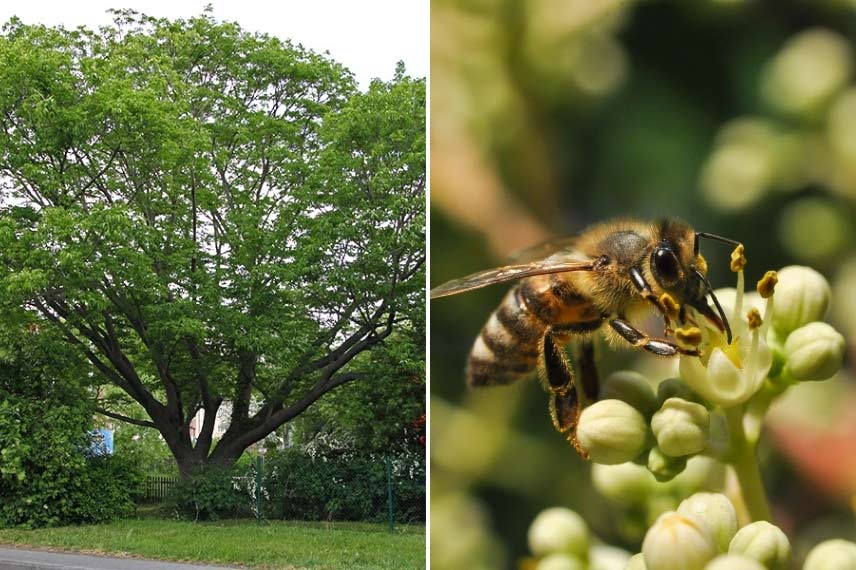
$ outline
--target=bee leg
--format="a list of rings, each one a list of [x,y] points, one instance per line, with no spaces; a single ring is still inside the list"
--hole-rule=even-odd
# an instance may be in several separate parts
[[[671,319],[663,307],[658,298],[653,292],[650,286],[638,268],[632,267],[629,271],[630,276],[633,283],[641,295],[649,302],[662,314],[664,321],[667,334],[672,333]]]
[[[609,321],[610,326],[622,337],[634,346],[642,348],[654,354],[662,356],[672,356],[678,354],[682,354],[695,356],[699,356],[699,351],[695,349],[685,349],[670,341],[661,339],[653,339],[633,326],[625,320],[621,318],[617,318]]]
[[[599,389],[599,375],[595,364],[593,343],[589,338],[580,343],[578,353],[577,361],[579,368],[582,389],[587,402],[593,402],[598,399]]]
[[[549,407],[552,420],[556,430],[564,434],[582,458],[587,459],[589,454],[581,448],[576,438],[576,429],[582,408],[576,387],[574,373],[563,352],[561,347],[555,342],[552,333],[548,332],[544,338],[543,345],[545,386],[549,394]]]

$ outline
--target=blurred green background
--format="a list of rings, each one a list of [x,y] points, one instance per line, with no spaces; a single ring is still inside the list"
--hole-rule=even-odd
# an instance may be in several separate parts
[[[856,536],[856,422],[852,356],[856,317],[856,1],[759,1],[431,0],[431,286],[504,262],[513,251],[552,236],[579,232],[592,222],[618,215],[683,217],[698,229],[739,239],[746,244],[749,284],[769,270],[796,263],[818,268],[834,287],[829,319],[849,340],[848,363],[838,378],[801,389],[772,411],[763,448],[766,479],[779,523],[790,535],[796,551],[826,536]],[[462,371],[469,346],[507,288],[497,286],[431,303],[431,527],[433,568],[507,568],[526,554],[526,528],[540,509],[559,504],[581,511],[598,537],[636,552],[642,537],[627,528],[621,512],[591,489],[588,468],[551,426],[544,393],[534,382],[483,391],[467,391]],[[598,351],[601,374],[629,366],[659,380],[670,375],[672,362],[633,352]],[[726,248],[710,242],[704,245],[714,287],[733,286]]]

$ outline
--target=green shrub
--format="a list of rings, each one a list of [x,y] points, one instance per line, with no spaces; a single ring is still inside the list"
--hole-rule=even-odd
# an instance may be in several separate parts
[[[170,492],[169,500],[175,507],[179,515],[190,520],[217,520],[224,517],[253,516],[253,475],[244,467],[240,465],[233,467],[209,466],[188,477],[179,480]]]
[[[388,492],[385,457],[373,454],[359,454],[352,451],[328,451],[309,453],[295,448],[268,454],[265,463],[265,515],[272,518],[310,520],[346,520],[382,522],[388,517]],[[396,520],[400,522],[425,522],[425,492],[424,459],[415,454],[398,454],[390,458],[393,471],[393,489]]]
[[[104,521],[133,512],[135,499],[141,491],[142,475],[130,461],[114,457],[93,457],[88,454],[91,416],[84,405],[46,406],[43,401],[0,393],[0,497],[0,525],[36,527],[97,522]]]

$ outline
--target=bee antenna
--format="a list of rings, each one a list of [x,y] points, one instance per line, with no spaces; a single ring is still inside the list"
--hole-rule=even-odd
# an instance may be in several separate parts
[[[693,269],[694,273],[702,280],[706,287],[709,294],[710,294],[716,308],[723,323],[725,330],[728,344],[731,344],[732,340],[732,334],[729,322],[720,303],[717,298],[709,281],[705,275],[697,269]]]
[[[742,245],[740,242],[714,234],[706,232],[695,232],[694,249],[694,255],[698,255],[699,251],[699,238],[705,238],[724,243],[729,244],[736,247],[737,246]]]

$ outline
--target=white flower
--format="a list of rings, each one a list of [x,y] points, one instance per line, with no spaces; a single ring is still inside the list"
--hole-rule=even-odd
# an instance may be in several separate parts
[[[702,331],[703,342],[699,347],[702,351],[701,357],[681,355],[680,360],[680,372],[683,379],[695,392],[710,402],[727,407],[731,407],[745,402],[760,389],[772,365],[772,353],[765,339],[769,323],[767,318],[773,307],[773,295],[767,299],[764,323],[759,327],[751,327],[743,312],[744,300],[743,284],[744,280],[743,271],[739,270],[734,304],[731,313],[732,343],[728,343],[726,335],[700,315],[696,320]]]
[[[706,525],[694,517],[690,517],[671,511],[661,515],[646,534],[642,547],[642,552],[647,570],[702,570],[707,562],[718,554],[714,537]]]

